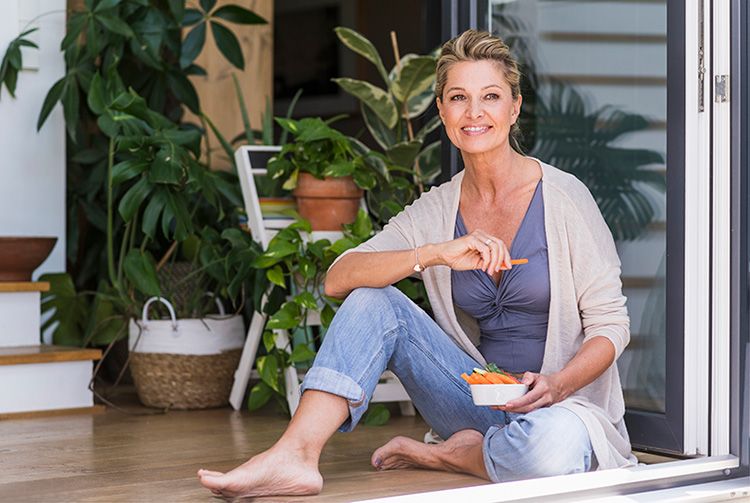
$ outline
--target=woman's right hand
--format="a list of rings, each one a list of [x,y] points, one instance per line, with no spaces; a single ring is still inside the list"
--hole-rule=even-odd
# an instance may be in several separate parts
[[[477,229],[471,233],[450,241],[436,244],[436,252],[444,264],[455,270],[475,270],[480,269],[491,275],[501,270],[511,269],[511,259],[509,250],[503,241],[481,230]]]

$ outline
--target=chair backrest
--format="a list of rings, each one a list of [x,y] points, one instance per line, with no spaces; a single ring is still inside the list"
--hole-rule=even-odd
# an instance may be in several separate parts
[[[281,146],[246,145],[238,148],[235,153],[235,159],[241,186],[242,193],[249,226],[253,237],[261,245],[264,250],[268,247],[269,242],[275,233],[272,229],[278,229],[287,226],[291,221],[273,221],[264,220],[261,208],[256,182],[256,177],[267,176],[266,163],[272,156],[281,150]]]

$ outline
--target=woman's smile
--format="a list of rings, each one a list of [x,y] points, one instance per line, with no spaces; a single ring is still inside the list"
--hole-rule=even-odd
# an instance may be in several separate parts
[[[478,136],[486,133],[493,127],[490,125],[473,125],[471,126],[465,126],[461,128],[461,131],[468,136]]]

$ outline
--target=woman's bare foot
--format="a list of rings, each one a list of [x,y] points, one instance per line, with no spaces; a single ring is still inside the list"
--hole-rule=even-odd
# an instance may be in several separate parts
[[[317,461],[308,459],[303,454],[275,446],[270,449],[252,458],[238,467],[224,474],[202,469],[197,472],[201,484],[217,495],[231,498],[276,495],[308,495],[317,494],[321,491],[323,483],[322,477],[318,470]]]
[[[482,452],[482,445],[483,435],[476,430],[462,430],[453,435],[443,443],[435,445],[425,444],[409,438],[400,436],[394,438],[374,452],[371,459],[372,465],[376,468],[382,470],[409,468],[419,468],[467,473],[483,478],[487,478]]]

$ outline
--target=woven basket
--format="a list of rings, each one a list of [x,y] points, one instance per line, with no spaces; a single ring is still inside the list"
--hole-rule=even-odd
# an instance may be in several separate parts
[[[227,405],[234,376],[242,351],[242,349],[227,351],[217,355],[190,355],[134,352],[131,356],[131,369],[139,398],[144,405],[152,407],[178,409],[201,409]]]
[[[216,318],[176,320],[171,303],[162,298],[152,298],[144,305],[142,319],[137,321],[131,320],[129,329],[130,366],[139,400],[146,406],[175,409],[199,409],[222,406],[227,404],[244,342],[244,328],[241,316],[226,316],[219,303],[220,316]],[[155,301],[163,303],[170,312],[170,320],[148,320],[148,307]]]

